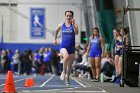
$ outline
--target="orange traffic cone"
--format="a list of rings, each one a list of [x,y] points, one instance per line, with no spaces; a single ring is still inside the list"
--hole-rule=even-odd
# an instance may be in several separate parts
[[[33,78],[30,78],[26,79],[24,86],[25,87],[30,87],[34,86],[35,82],[34,84],[34,79]]]
[[[8,71],[6,78],[6,79],[3,91],[1,92],[4,93],[16,93],[16,91],[15,87],[14,82],[12,71]]]
[[[34,86],[35,84],[34,79],[32,77],[30,80],[30,86]]]
[[[25,87],[30,87],[30,79],[29,78],[25,80],[24,88]]]

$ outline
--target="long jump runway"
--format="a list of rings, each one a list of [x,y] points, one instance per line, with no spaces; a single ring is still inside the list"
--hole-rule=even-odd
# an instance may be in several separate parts
[[[68,86],[65,85],[64,81],[61,81],[59,76],[48,75],[40,76],[41,75],[33,76],[35,75],[29,76],[24,76],[18,75],[20,76],[13,76],[14,78],[15,87],[17,92],[20,93],[47,93],[45,92],[54,93],[59,92],[59,93],[63,92],[64,93],[87,93],[85,92],[90,93],[100,93],[107,92],[101,89],[96,87],[92,87],[88,84],[86,84],[86,81],[84,84],[73,78],[70,79],[70,85]],[[25,81],[28,78],[33,78],[35,83],[35,86],[31,87],[24,87]],[[6,76],[4,75],[0,75],[0,91],[2,91],[4,86]],[[90,91],[91,90],[93,91]]]

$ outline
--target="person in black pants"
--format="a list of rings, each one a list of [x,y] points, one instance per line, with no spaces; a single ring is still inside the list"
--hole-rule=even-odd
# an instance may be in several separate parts
[[[8,72],[10,70],[11,70],[10,64],[10,60],[8,58],[7,52],[4,50],[2,50],[2,57],[1,55],[2,59],[3,67],[3,72],[4,74]]]

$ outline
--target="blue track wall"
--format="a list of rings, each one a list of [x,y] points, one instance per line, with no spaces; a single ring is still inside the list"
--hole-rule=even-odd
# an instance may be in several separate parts
[[[60,48],[59,47],[58,45],[56,46],[55,46],[52,44],[37,44],[23,43],[5,43],[1,44],[0,48],[3,49],[11,49],[13,53],[15,49],[19,49],[20,51],[24,51],[28,49],[32,49],[34,52],[42,47],[50,47],[56,50]]]

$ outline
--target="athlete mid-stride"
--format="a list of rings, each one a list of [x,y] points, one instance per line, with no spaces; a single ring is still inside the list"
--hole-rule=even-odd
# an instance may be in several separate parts
[[[63,70],[61,74],[60,79],[63,80],[65,79],[65,84],[68,85],[70,84],[69,79],[70,74],[72,69],[72,64],[74,60],[75,46],[75,35],[79,34],[78,33],[78,25],[76,24],[74,19],[73,18],[74,14],[73,11],[66,11],[65,14],[65,23],[64,21],[61,25],[60,23],[56,29],[55,34],[54,45],[57,45],[57,36],[59,31],[61,31],[62,35],[62,41],[60,45],[60,54],[61,54],[63,58],[62,62],[63,60]]]

